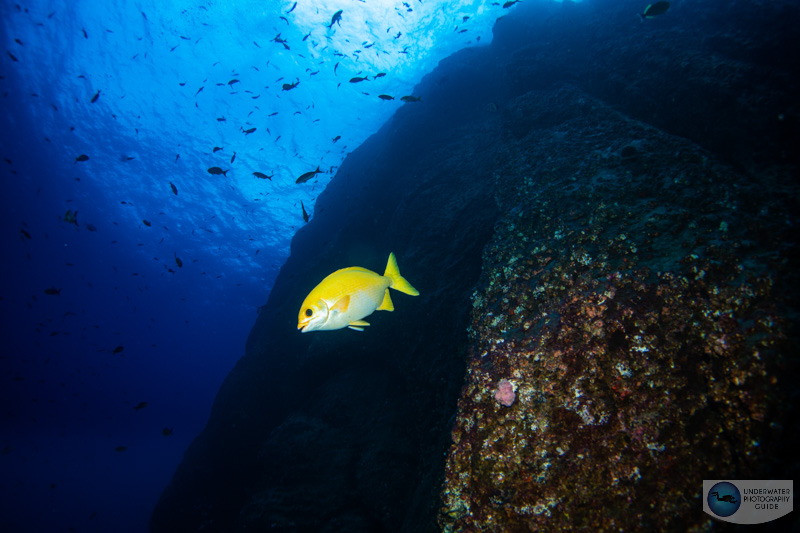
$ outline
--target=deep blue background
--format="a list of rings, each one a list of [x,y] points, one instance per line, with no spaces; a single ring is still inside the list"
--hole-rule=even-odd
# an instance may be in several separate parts
[[[243,352],[245,340],[289,251],[289,240],[303,224],[300,201],[312,216],[316,198],[344,158],[404,104],[400,99],[441,59],[462,47],[489,44],[493,21],[516,10],[480,1],[446,2],[306,2],[244,1],[224,2],[39,1],[0,2],[2,56],[0,60],[0,175],[2,182],[0,329],[0,531],[142,531],[157,500],[191,441],[205,425],[217,388]],[[324,173],[299,186],[296,177],[320,165]],[[329,28],[331,15],[342,8],[342,24]],[[77,226],[64,220],[68,210],[77,212]],[[213,165],[227,170],[225,177],[207,173]],[[253,178],[254,170],[273,176],[271,181]],[[282,84],[297,80],[299,87],[285,92]],[[349,83],[354,76],[369,76],[369,82]],[[379,94],[394,95],[394,101],[378,99]],[[274,41],[279,33],[291,48]],[[44,293],[53,286],[60,295]],[[82,153],[89,161],[74,161]]]

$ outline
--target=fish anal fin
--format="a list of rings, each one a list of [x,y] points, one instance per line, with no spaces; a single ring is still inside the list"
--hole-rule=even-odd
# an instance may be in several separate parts
[[[371,325],[369,323],[363,320],[357,320],[350,322],[350,323],[347,327],[356,331],[363,331],[363,327]]]
[[[394,307],[390,295],[388,288],[387,288],[384,295],[382,302],[376,310],[390,311],[394,311]]]

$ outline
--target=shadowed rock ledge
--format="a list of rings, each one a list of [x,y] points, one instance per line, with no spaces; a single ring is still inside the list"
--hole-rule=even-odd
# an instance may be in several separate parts
[[[711,6],[683,6],[676,17],[640,24],[637,3],[593,2],[524,8],[498,22],[491,47],[466,50],[444,61],[416,90],[423,103],[405,105],[383,129],[351,154],[318,200],[312,220],[294,237],[290,256],[254,326],[242,357],[219,391],[207,426],[192,444],[152,516],[151,531],[417,532],[659,528],[680,531],[707,526],[697,512],[703,477],[791,478],[798,466],[787,450],[796,440],[796,394],[789,385],[796,370],[797,219],[796,150],[798,110],[793,99],[798,38],[782,21],[798,11],[789,4],[732,3],[721,21]],[[395,252],[401,272],[422,294],[415,298],[394,292],[395,312],[373,314],[367,330],[300,334],[295,326],[300,304],[311,288],[334,269],[356,265],[382,272],[389,252]],[[514,399],[507,407],[494,397],[503,378],[513,386]],[[767,35],[746,21],[775,21]],[[759,60],[774,49],[783,49],[783,60]]]

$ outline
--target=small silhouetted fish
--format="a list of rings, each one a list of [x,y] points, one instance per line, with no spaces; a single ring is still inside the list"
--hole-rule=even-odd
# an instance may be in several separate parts
[[[271,180],[272,176],[269,176],[263,173],[259,172],[255,171],[257,172],[253,172],[253,175],[258,178],[261,179],[266,179]]]
[[[228,170],[224,170],[220,168],[215,166],[216,167],[211,167],[207,169],[207,173],[214,175],[222,175],[226,176],[226,174]]]
[[[180,154],[176,154],[176,156],[174,162],[174,163],[177,162],[178,158],[179,160]]]
[[[31,239],[31,235],[23,228],[20,229],[20,234],[24,236],[23,237],[29,240]]]
[[[659,1],[652,4],[648,5],[640,15],[643,22],[647,18],[653,18],[665,14],[669,10],[670,6],[670,2],[666,1]]]
[[[215,152],[223,150],[223,148],[214,146],[212,154],[213,153],[217,153]]]
[[[332,17],[331,22],[328,26],[328,28],[330,28],[335,24],[339,24],[337,25],[341,26],[341,18],[343,11],[344,10],[339,10],[334,13]]]
[[[400,98],[402,99],[401,100],[405,102],[421,102],[421,97],[408,96],[404,96]]]
[[[380,78],[386,76],[386,73],[382,72],[380,72],[373,77],[376,78]]]
[[[234,151],[230,161],[230,162],[232,165],[234,161],[236,156],[236,152]]]
[[[394,100],[394,97],[393,97],[389,95],[379,95],[379,98],[383,100],[389,101],[390,100]]]
[[[301,201],[302,216],[305,222],[307,223],[309,220],[309,216],[305,209],[304,208],[303,202]]]
[[[71,223],[77,226],[78,226],[77,217],[77,211],[68,210],[62,218],[63,222]]]
[[[296,181],[296,184],[300,184],[305,182],[311,179],[317,174],[322,172],[318,166],[314,171],[307,172],[298,177]]]
[[[147,402],[143,402],[145,401],[141,402],[134,407],[132,408],[136,411],[138,411],[148,406]]]
[[[182,268],[183,264],[182,260],[174,253],[174,258],[176,263],[179,268]]]
[[[285,83],[281,86],[283,91],[287,91],[296,88],[299,84],[299,80],[295,82],[290,84],[289,83]]]
[[[225,122],[226,120],[226,118],[224,116],[216,119],[218,122]]]
[[[255,127],[253,127],[246,130],[241,130],[246,134],[244,135],[248,135],[256,131],[258,129]]]
[[[285,13],[288,14],[292,12],[297,6],[297,2],[295,2],[290,10]]]
[[[173,193],[176,195],[178,194],[178,191],[175,185],[171,182],[170,181],[170,186]]]
[[[57,289],[53,286],[49,288],[44,290],[44,293],[50,295],[60,295],[60,291],[64,289]]]
[[[100,94],[100,90],[99,89],[91,99],[90,103],[95,103],[99,98]]]
[[[86,229],[90,231],[91,232],[96,232],[97,230],[96,226],[92,225],[94,224],[87,224],[89,223],[85,224]]]
[[[521,0],[515,0],[511,1],[508,1],[503,4],[503,8],[505,9],[509,8],[520,1]]]
[[[89,160],[89,156],[88,156],[84,154],[79,154],[81,155],[77,156],[74,162],[75,163],[80,162],[84,162]]]
[[[121,162],[126,162],[135,159],[135,157],[129,156],[127,156],[123,154],[120,158]]]
[[[236,83],[239,83],[239,80],[234,78],[235,79],[231,79],[228,83],[229,86],[231,86]]]
[[[120,345],[119,345],[112,350],[112,353],[115,354],[121,353],[124,349],[124,347]]]
[[[18,62],[18,60],[11,52],[7,51],[8,56],[13,60],[11,61]]]
[[[201,86],[195,94],[196,97],[200,92],[202,92],[204,88],[204,86]]]
[[[151,222],[147,220],[143,219],[142,221],[145,226],[150,227],[151,227]]]
[[[117,446],[115,449],[116,452],[124,452],[126,449],[127,451],[127,446]]]
[[[349,80],[350,83],[358,83],[364,81],[369,81],[368,78],[369,77],[354,77]]]
[[[169,436],[171,436],[173,433],[173,429],[171,428],[164,427],[161,431],[162,435],[166,437]]]
[[[342,138],[340,137],[342,136],[338,135],[332,139],[332,142],[335,143]]]

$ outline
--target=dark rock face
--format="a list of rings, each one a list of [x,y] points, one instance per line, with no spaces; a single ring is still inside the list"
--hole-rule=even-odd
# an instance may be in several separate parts
[[[498,214],[492,194],[493,156],[501,139],[497,115],[474,131],[466,117],[450,115],[448,110],[408,106],[375,136],[349,156],[318,202],[312,221],[293,239],[291,254],[247,341],[246,353],[221,387],[207,429],[195,440],[153,515],[152,531],[329,531],[434,530],[450,424],[463,377],[471,294],[480,274],[480,257]],[[422,293],[417,298],[393,292],[395,311],[371,314],[367,331],[297,332],[297,318],[303,298],[327,275],[340,267],[361,266],[382,273],[390,252],[395,252],[401,273]],[[467,95],[453,106],[481,106]]]
[[[424,102],[405,105],[385,128],[349,156],[319,199],[312,221],[294,238],[291,254],[249,337],[245,354],[220,389],[207,428],[193,443],[153,514],[151,531],[375,531],[684,530],[711,527],[699,513],[702,478],[792,478],[798,466],[788,451],[796,441],[796,394],[791,384],[797,368],[797,152],[796,62],[800,41],[783,20],[798,15],[792,4],[727,3],[724,17],[710,5],[687,5],[643,25],[635,15],[642,5],[598,2],[532,7],[498,21],[492,47],[465,51],[445,61],[417,89]],[[393,292],[395,312],[373,314],[365,331],[299,333],[295,327],[300,304],[309,290],[334,269],[357,265],[381,272],[391,251],[396,254],[401,272],[422,294],[415,298]],[[769,54],[783,49],[782,61]]]

